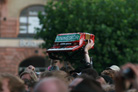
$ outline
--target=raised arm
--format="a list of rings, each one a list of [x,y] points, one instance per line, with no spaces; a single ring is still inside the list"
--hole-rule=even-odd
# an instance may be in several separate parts
[[[94,45],[94,44],[93,40],[89,39],[91,40],[88,40],[88,42],[84,49],[85,57],[85,61],[89,63],[90,63],[90,61],[89,52],[88,52]]]

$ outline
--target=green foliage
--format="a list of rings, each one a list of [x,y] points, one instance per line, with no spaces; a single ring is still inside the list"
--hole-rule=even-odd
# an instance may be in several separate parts
[[[60,0],[56,1],[52,0],[46,4],[45,9],[45,15],[43,15],[40,11],[39,16],[41,26],[42,24],[42,29],[37,29],[37,32],[36,37],[38,38],[42,38],[46,42],[43,46],[48,48],[52,46],[55,38],[57,34],[62,33],[67,33],[84,32],[93,33],[95,36],[95,45],[94,49],[90,51],[90,56],[93,56],[94,65],[96,69],[101,70],[113,64],[120,65],[121,65],[127,62],[131,62],[135,63],[138,62],[138,25],[138,1],[136,0]]]

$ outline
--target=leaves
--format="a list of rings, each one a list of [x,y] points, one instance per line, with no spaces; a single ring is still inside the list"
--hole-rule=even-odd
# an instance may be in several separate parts
[[[133,2],[130,2],[130,0],[57,0],[59,1],[50,0],[45,7],[45,15],[41,13],[39,13],[40,24],[42,25],[42,29],[37,29],[37,32],[36,37],[39,38],[39,37],[43,39],[47,42],[44,46],[44,48],[48,48],[52,46],[54,42],[56,35],[60,33],[67,33],[82,32],[86,32],[95,34],[95,45],[94,49],[90,51],[90,56],[93,56],[95,68],[100,71],[101,70],[113,64],[121,65],[129,61],[134,63],[138,62],[138,25],[137,27],[138,21],[138,4],[137,0],[133,0]]]

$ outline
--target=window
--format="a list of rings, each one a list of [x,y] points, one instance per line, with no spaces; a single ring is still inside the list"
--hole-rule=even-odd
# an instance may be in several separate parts
[[[21,12],[19,20],[20,24],[19,38],[20,37],[33,37],[35,33],[35,28],[41,28],[40,24],[39,26],[38,12],[41,11],[43,14],[44,10],[44,6],[40,5],[33,5],[35,6],[31,6],[26,8]]]

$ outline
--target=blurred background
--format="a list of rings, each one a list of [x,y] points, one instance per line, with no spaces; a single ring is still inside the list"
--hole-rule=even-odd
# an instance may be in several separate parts
[[[25,68],[29,65],[33,65],[36,67],[36,71],[44,71],[46,66],[47,66],[45,56],[43,52],[47,51],[44,49],[39,48],[39,45],[43,43],[44,41],[41,39],[37,39],[39,40],[34,39],[35,32],[35,28],[33,27],[40,27],[39,22],[38,15],[38,11],[44,11],[44,5],[46,4],[46,0],[0,0],[0,72],[8,72],[14,74],[18,74],[18,72]]]

